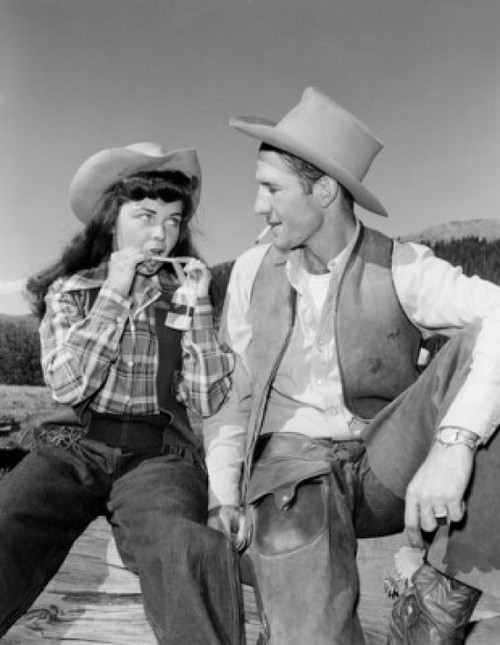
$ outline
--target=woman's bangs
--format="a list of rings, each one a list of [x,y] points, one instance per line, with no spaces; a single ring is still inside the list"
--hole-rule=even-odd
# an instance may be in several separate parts
[[[154,199],[160,199],[166,203],[170,203],[179,200],[186,206],[190,203],[190,183],[188,178],[180,172],[176,172],[175,183],[165,173],[137,175],[124,180],[124,186],[130,199],[134,201],[140,201],[147,198]],[[185,181],[178,181],[183,178]]]

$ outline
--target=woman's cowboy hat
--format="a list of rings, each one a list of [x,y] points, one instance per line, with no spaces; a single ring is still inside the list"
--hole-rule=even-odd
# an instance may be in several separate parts
[[[201,169],[196,151],[192,149],[180,149],[169,152],[164,151],[160,145],[148,142],[143,142],[121,147],[116,147],[103,150],[93,155],[84,162],[76,172],[71,182],[69,191],[71,208],[78,219],[86,224],[92,219],[97,205],[104,192],[111,186],[118,181],[142,171],[154,171],[177,170],[183,172],[191,179],[196,178],[192,197],[193,201],[193,211],[197,208],[200,198],[201,184]]]
[[[349,191],[357,203],[368,210],[387,217],[386,210],[376,197],[361,184],[375,156],[384,146],[364,124],[326,95],[311,86],[304,91],[300,103],[289,112],[277,123],[258,117],[239,117],[230,119],[229,124],[244,133],[309,162],[335,179]]]

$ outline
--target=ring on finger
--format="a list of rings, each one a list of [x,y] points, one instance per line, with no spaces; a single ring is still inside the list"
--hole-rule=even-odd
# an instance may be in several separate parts
[[[435,515],[435,520],[438,526],[445,526],[448,522],[448,515],[446,514],[444,515]]]

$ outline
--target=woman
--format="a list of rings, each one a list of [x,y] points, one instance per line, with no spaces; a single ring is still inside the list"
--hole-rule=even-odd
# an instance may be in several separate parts
[[[232,361],[216,344],[208,292],[210,278],[191,241],[190,221],[200,199],[201,171],[194,149],[165,153],[157,144],[136,144],[100,151],[81,165],[70,185],[72,211],[86,226],[52,267],[29,281],[28,290],[42,319],[40,329],[44,376],[55,400],[69,406],[76,423],[44,423],[34,450],[1,482],[0,501],[0,636],[24,613],[60,567],[76,538],[99,513],[108,517],[125,564],[139,573],[146,614],[160,644],[232,644],[241,642],[242,627],[236,564],[231,548],[222,535],[206,527],[207,480],[199,443],[189,424],[186,405],[206,416],[216,411],[228,391]],[[194,299],[192,303],[179,303],[179,296],[188,292]],[[181,269],[182,258],[192,259]],[[179,331],[179,320],[184,323],[185,331]]]

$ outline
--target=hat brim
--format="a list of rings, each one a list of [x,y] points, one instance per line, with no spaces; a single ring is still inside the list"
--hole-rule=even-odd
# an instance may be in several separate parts
[[[70,205],[77,218],[85,224],[89,223],[95,214],[95,209],[105,191],[114,184],[123,179],[142,171],[159,171],[174,170],[182,172],[191,178],[196,177],[197,183],[192,195],[193,213],[198,206],[201,192],[201,167],[195,150],[187,148],[183,149],[178,149],[161,156],[152,156],[127,148],[110,148],[97,153],[84,162],[77,171],[70,185]]]
[[[387,217],[388,213],[380,201],[360,182],[344,169],[331,160],[324,158],[311,149],[276,127],[275,123],[269,120],[257,117],[235,117],[230,119],[229,125],[245,134],[296,156],[312,164],[336,180],[348,190],[357,204],[371,212]]]

